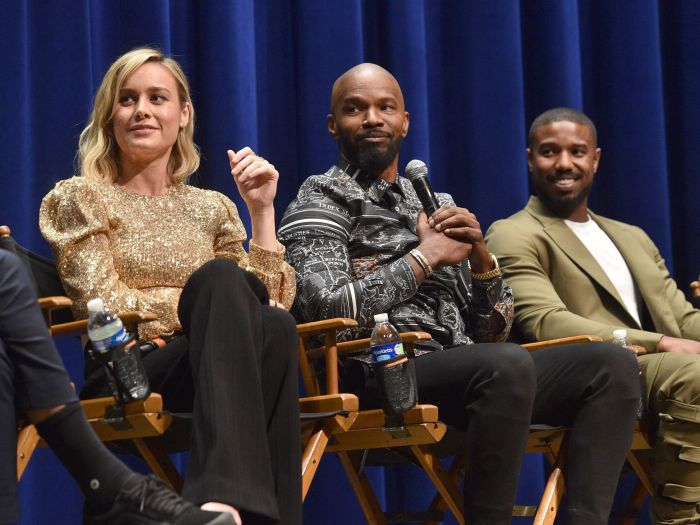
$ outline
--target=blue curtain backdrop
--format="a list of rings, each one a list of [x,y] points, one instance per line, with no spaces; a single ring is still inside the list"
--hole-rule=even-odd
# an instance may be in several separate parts
[[[0,4],[0,94],[4,109],[0,137],[0,223],[11,224],[16,239],[38,252],[49,253],[37,229],[37,211],[41,199],[57,180],[71,176],[77,139],[87,117],[93,95],[108,65],[121,53],[144,44],[156,45],[182,62],[192,84],[197,115],[197,141],[203,152],[202,168],[192,182],[236,197],[224,150],[249,145],[273,162],[282,174],[276,208],[279,216],[307,175],[323,172],[337,157],[337,147],[324,130],[330,87],[340,73],[361,61],[377,62],[393,72],[402,86],[413,123],[402,152],[401,166],[414,157],[427,162],[435,189],[452,192],[457,202],[475,212],[484,226],[521,208],[530,194],[524,153],[528,123],[543,110],[563,104],[584,110],[597,122],[603,155],[591,203],[597,212],[641,226],[653,237],[683,290],[700,270],[700,231],[697,226],[699,165],[695,156],[700,138],[700,31],[700,3],[693,0],[476,0],[464,1],[414,0],[233,0],[229,1],[163,0],[8,0]],[[79,523],[81,499],[76,489],[50,452],[40,452],[22,483],[24,524]],[[355,524],[363,521],[348,484],[333,457],[325,458],[306,504],[306,523]],[[408,470],[385,469],[372,473],[380,494],[390,504],[431,498],[429,484]],[[523,497],[541,487],[542,462],[535,456],[526,462]],[[74,377],[81,375],[74,342],[62,351]]]

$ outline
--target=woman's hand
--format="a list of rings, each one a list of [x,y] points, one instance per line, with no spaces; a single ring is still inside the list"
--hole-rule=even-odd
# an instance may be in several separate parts
[[[279,174],[273,165],[263,158],[256,155],[249,146],[235,152],[231,150],[227,150],[231,168],[231,172],[240,194],[247,206],[251,215],[256,215],[262,211],[273,207],[273,203],[276,193]]]

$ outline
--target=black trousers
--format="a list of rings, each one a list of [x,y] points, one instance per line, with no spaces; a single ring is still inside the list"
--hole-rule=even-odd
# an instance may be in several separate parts
[[[458,346],[420,356],[415,360],[420,402],[438,405],[440,420],[466,433],[463,451],[466,457],[464,492],[466,521],[472,525],[497,525],[510,523],[522,455],[531,423],[569,426],[567,485],[567,524],[572,525],[607,524],[618,477],[631,441],[640,389],[637,360],[632,353],[618,346],[602,343],[563,346],[530,353],[518,346],[507,342]],[[358,378],[365,375],[354,366],[348,366],[348,387],[358,393],[365,406],[376,405],[376,391],[370,382],[358,388]]]
[[[56,350],[38,306],[32,282],[26,269],[17,257],[0,249],[0,524],[18,521],[16,449],[17,443],[17,416],[29,409],[47,408],[66,403],[77,402],[77,396],[73,390],[61,359]]]
[[[191,275],[182,292],[178,311],[184,334],[161,349],[148,354],[144,360],[152,390],[162,394],[167,409],[178,412],[192,412],[192,430],[190,454],[183,496],[196,504],[212,501],[228,503],[241,510],[244,523],[253,525],[266,523],[301,524],[301,477],[299,404],[298,399],[298,347],[295,322],[292,316],[281,309],[268,306],[264,284],[229,260],[217,259],[205,264]],[[94,376],[87,380],[83,393],[94,393]]]

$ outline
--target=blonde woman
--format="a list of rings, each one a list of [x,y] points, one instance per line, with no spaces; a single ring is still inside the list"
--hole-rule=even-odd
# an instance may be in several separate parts
[[[162,393],[168,410],[193,412],[191,450],[183,496],[207,510],[229,511],[238,523],[301,523],[301,515],[296,336],[293,318],[283,310],[290,306],[296,290],[293,270],[283,261],[284,250],[276,240],[273,203],[279,175],[274,166],[248,148],[228,152],[232,176],[251,217],[252,233],[248,253],[243,249],[246,233],[233,202],[220,193],[187,186],[187,178],[199,167],[199,154],[193,141],[194,111],[186,78],[178,63],[154,49],[140,47],[118,58],[109,68],[96,95],[92,115],[79,141],[80,175],[60,182],[43,200],[40,215],[41,232],[51,244],[66,291],[74,301],[76,316],[86,317],[86,302],[98,296],[114,311],[139,309],[158,313],[159,319],[140,328],[140,340],[159,338],[169,341],[166,346],[143,357],[152,390]],[[84,397],[105,393],[107,384],[101,369],[88,361]]]

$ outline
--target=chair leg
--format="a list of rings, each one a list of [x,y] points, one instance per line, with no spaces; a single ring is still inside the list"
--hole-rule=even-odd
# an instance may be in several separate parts
[[[565,486],[562,468],[559,464],[555,464],[546,484],[543,495],[534,518],[533,525],[552,525],[557,515],[561,501],[565,491]]]
[[[453,460],[448,471],[448,477],[452,485],[458,486],[463,476],[463,473],[465,461],[465,454],[458,454]],[[429,506],[429,512],[438,514],[442,516],[439,522],[433,521],[424,523],[424,525],[440,525],[441,522],[447,509],[447,502],[438,491]]]
[[[327,431],[323,427],[312,434],[305,443],[307,443],[302,455],[302,502],[304,501],[316,472],[322,456],[326,448],[329,441],[329,436]]]
[[[338,452],[337,455],[349,479],[360,505],[369,525],[388,525],[388,522],[380,506],[373,489],[365,475],[360,473],[360,458],[361,453]]]
[[[638,477],[640,482],[648,494],[654,494],[654,484],[651,479],[651,470],[648,465],[646,460],[639,455],[634,451],[629,451],[626,458],[635,473]]]
[[[37,446],[40,439],[37,429],[34,425],[28,425],[19,430],[17,442],[17,477],[18,481],[21,480],[23,474]]]
[[[428,447],[417,445],[409,447],[434,484],[442,498],[450,509],[460,525],[464,525],[464,502],[463,497],[449,472],[445,470],[438,457],[430,451]]]
[[[182,493],[183,481],[181,476],[170,460],[170,459],[160,443],[152,439],[146,438],[134,438],[132,441],[145,461],[155,474],[178,493]]]

